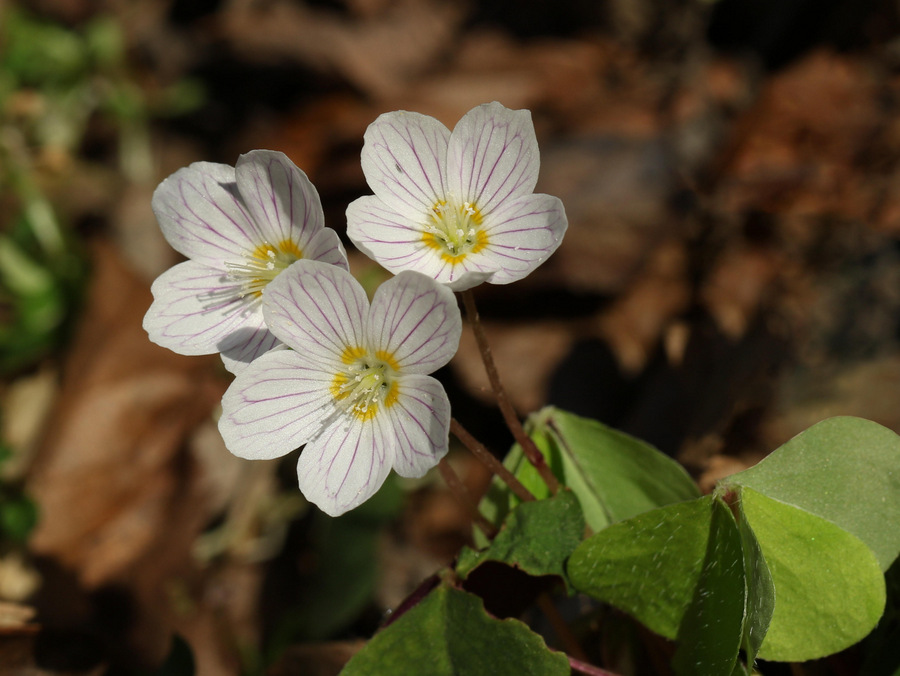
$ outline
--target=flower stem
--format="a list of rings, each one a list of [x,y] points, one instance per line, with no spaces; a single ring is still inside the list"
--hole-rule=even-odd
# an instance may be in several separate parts
[[[473,454],[479,460],[490,470],[509,486],[512,492],[522,501],[530,501],[535,500],[534,496],[507,468],[454,418],[451,418],[451,431]]]
[[[567,655],[570,666],[573,671],[588,675],[589,676],[617,676],[617,674],[600,668],[572,657]]]
[[[557,493],[560,487],[559,482],[547,464],[543,455],[525,432],[513,407],[500,381],[499,376],[475,303],[474,296],[471,290],[461,291],[466,314],[472,324],[473,329],[491,386],[496,396],[498,405],[506,423],[514,437],[521,447],[526,457],[536,469],[553,495]]]
[[[460,504],[466,509],[475,525],[480,528],[486,537],[493,539],[498,533],[497,528],[480,513],[470,493],[446,459],[442,458],[439,462],[439,470],[444,480]]]

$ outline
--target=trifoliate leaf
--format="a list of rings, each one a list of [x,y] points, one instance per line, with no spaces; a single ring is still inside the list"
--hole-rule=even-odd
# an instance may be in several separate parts
[[[578,500],[571,491],[562,491],[557,496],[537,501],[521,503],[509,514],[501,531],[485,550],[477,552],[464,547],[457,564],[457,573],[463,578],[480,563],[487,560],[499,561],[519,568],[532,576],[555,575],[565,578],[564,562],[580,543],[584,532],[585,522]]]
[[[900,456],[900,436],[888,429],[868,420],[851,417],[836,417],[821,422],[794,437],[755,466],[728,478],[725,483],[747,486],[771,498],[797,507],[828,520],[859,538],[875,552],[882,571],[887,569],[900,552]]]
[[[741,490],[742,508],[768,566],[775,592],[774,612],[766,635],[759,650],[759,658],[780,661],[806,661],[837,652],[857,642],[869,633],[881,617],[885,602],[884,578],[874,554],[860,539],[821,517],[773,499],[746,487]]]
[[[678,676],[719,676],[732,673],[736,666],[742,641],[747,595],[742,538],[731,512],[724,502],[717,498],[712,501],[710,532],[706,554],[693,596],[680,625],[677,637],[678,647],[673,659],[673,665]]]
[[[647,512],[610,526],[583,542],[570,557],[567,570],[571,583],[579,590],[629,613],[647,627],[668,638],[675,638],[685,613],[692,601],[706,556],[710,530],[713,497],[709,496],[692,501],[679,503]]]
[[[489,674],[496,676],[570,676],[569,662],[564,654],[549,650],[541,637],[535,634],[523,623],[515,619],[497,620],[486,613],[480,598],[442,583],[421,602],[379,633],[358,653],[353,657],[342,672],[342,676],[377,676],[385,673],[394,676],[420,676],[424,673],[434,676],[456,676],[472,674]]]
[[[696,498],[701,494],[681,465],[644,442],[590,419],[580,417],[553,407],[548,407],[529,418],[529,433],[559,480],[573,491],[580,501],[588,525],[596,531],[616,522],[661,506]],[[504,463],[539,499],[550,494],[541,478],[524,456],[519,446],[514,445]],[[498,480],[482,504],[483,512],[490,518],[501,519],[518,500]]]

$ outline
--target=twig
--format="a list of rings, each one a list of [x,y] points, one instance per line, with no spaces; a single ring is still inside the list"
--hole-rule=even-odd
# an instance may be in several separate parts
[[[459,478],[445,457],[439,461],[439,470],[444,480],[459,502],[466,510],[469,514],[472,520],[482,531],[487,538],[492,539],[496,536],[498,532],[497,528],[484,517],[479,511],[471,495],[466,487]]]
[[[472,325],[473,329],[491,386],[496,396],[498,405],[506,423],[514,437],[521,447],[526,457],[536,469],[554,496],[560,488],[559,482],[546,463],[543,455],[524,431],[516,413],[509,400],[501,383],[486,336],[483,329],[471,290],[461,291],[466,314]]]
[[[522,501],[530,501],[535,500],[534,495],[489,451],[454,418],[451,418],[451,431],[473,454],[479,460],[490,470],[509,486],[513,493]]]
[[[587,656],[566,622],[562,617],[553,602],[548,592],[543,592],[538,595],[537,600],[538,606],[550,623],[556,635],[561,642],[566,652],[580,660],[586,660]]]

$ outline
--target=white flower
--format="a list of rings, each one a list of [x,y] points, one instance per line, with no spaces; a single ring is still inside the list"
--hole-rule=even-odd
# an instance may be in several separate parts
[[[200,162],[181,169],[161,183],[153,195],[152,206],[164,235],[172,247],[191,260],[178,264],[160,276],[152,285],[154,300],[143,321],[151,340],[182,355],[221,353],[226,368],[235,373],[259,355],[273,348],[278,342],[264,324],[260,301],[266,285],[297,259],[312,259],[347,268],[346,254],[335,231],[324,227],[324,217],[318,194],[305,174],[281,152],[256,150],[239,157],[236,166]]]
[[[420,477],[447,453],[450,405],[442,385],[428,374],[447,363],[456,352],[461,331],[461,316],[451,291],[421,274],[406,271],[379,286],[370,305],[363,289],[349,273],[335,266],[304,260],[293,265],[268,286],[263,301],[263,313],[272,332],[292,350],[276,350],[261,356],[238,375],[223,397],[219,428],[228,449],[240,458],[261,459],[277,458],[305,444],[298,463],[299,486],[305,497],[330,515],[340,515],[368,499],[382,484],[391,468],[404,477]]]
[[[512,111],[495,102],[474,108],[461,119],[452,133],[436,119],[421,114],[402,111],[381,115],[366,131],[361,165],[374,195],[357,199],[347,208],[348,236],[360,250],[394,273],[407,269],[419,271],[456,290],[468,289],[484,281],[502,285],[523,278],[550,256],[560,243],[568,223],[559,198],[533,193],[539,170],[539,151],[529,110]]]

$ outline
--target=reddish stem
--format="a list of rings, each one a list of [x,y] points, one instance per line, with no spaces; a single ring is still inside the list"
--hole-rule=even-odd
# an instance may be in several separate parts
[[[500,381],[499,375],[479,316],[471,289],[461,292],[466,314],[472,325],[489,381],[497,399],[498,405],[506,423],[514,437],[521,447],[526,457],[536,469],[554,496],[560,489],[559,482],[546,463],[543,455],[525,432],[517,415]]]
[[[535,500],[534,496],[507,468],[454,418],[451,418],[451,431],[473,454],[479,460],[490,470],[509,486],[512,492],[522,501],[530,501]]]
[[[617,674],[600,668],[572,657],[567,655],[571,670],[590,676],[618,676]]]

